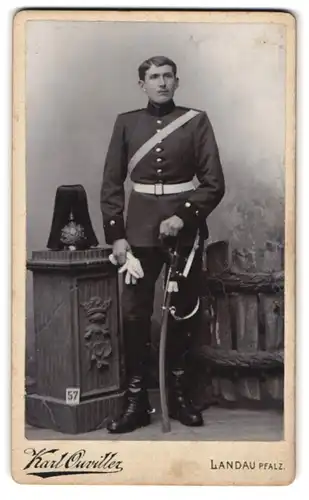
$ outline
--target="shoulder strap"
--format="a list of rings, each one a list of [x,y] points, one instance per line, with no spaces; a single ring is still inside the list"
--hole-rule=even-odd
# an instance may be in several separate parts
[[[200,111],[190,110],[179,117],[162,129],[155,134],[140,147],[135,153],[130,160],[128,166],[128,171],[130,175],[137,164],[157,143],[165,138],[184,124],[200,113]]]

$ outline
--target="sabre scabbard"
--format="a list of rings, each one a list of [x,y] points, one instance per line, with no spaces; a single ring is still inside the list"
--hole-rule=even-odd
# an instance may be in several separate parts
[[[162,310],[162,317],[160,337],[159,356],[159,377],[160,397],[162,416],[162,428],[163,432],[170,432],[171,428],[168,414],[168,410],[166,388],[166,347],[169,313],[170,315],[171,299],[172,293],[178,290],[177,289],[176,284],[178,260],[179,259],[178,246],[178,242],[177,240],[174,249],[170,251],[170,261],[165,285],[165,289]]]

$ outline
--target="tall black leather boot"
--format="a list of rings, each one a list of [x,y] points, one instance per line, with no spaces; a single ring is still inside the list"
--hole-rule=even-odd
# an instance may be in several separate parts
[[[149,352],[150,348],[149,337],[149,326],[148,322],[142,321],[130,321],[126,320],[124,329],[125,337],[125,354],[127,377],[127,384],[123,410],[121,414],[118,418],[107,425],[107,428],[110,433],[127,433],[150,424],[150,417],[151,409],[148,397],[146,379],[147,372],[146,368],[149,363]]]
[[[144,383],[144,378],[140,374],[135,376],[132,376],[129,382],[125,397],[125,402],[123,411],[119,418],[111,422],[107,426],[107,428],[110,433],[127,433],[150,424],[150,414],[151,410],[147,392]]]
[[[189,426],[201,426],[204,424],[201,412],[195,409],[189,397],[187,388],[188,386],[184,369],[175,369],[170,373],[169,386],[169,401],[168,399],[169,417],[179,421],[184,425]]]

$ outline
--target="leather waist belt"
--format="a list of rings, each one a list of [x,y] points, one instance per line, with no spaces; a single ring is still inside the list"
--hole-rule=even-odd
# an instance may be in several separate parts
[[[149,184],[133,183],[133,187],[134,191],[141,193],[157,195],[157,196],[170,194],[174,194],[188,191],[196,189],[192,181],[188,182],[181,183],[175,184],[164,184],[160,183],[156,184]]]

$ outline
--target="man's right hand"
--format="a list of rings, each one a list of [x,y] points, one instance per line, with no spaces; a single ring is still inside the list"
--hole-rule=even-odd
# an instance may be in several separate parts
[[[117,239],[113,244],[113,254],[117,261],[119,265],[121,265],[125,264],[126,260],[126,255],[127,251],[130,251],[130,246],[126,239]]]

